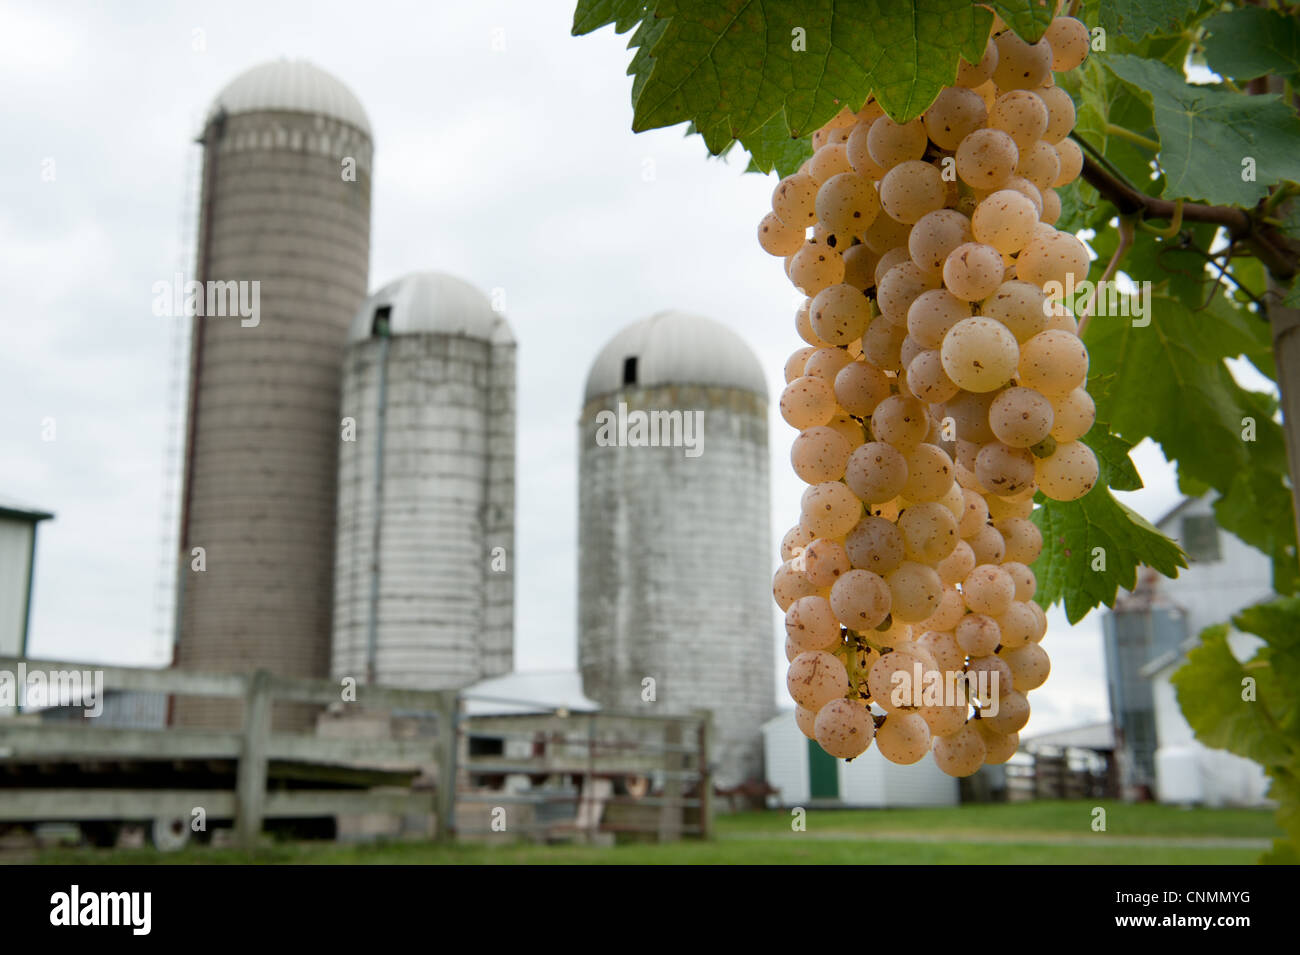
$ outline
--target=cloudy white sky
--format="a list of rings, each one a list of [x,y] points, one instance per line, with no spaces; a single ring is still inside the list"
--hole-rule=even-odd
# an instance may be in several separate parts
[[[753,226],[766,210],[774,180],[743,174],[743,159],[708,160],[699,139],[684,139],[680,129],[631,134],[625,40],[608,29],[586,39],[569,37],[572,0],[456,3],[222,2],[168,4],[4,3],[0,11],[0,283],[6,313],[0,324],[0,493],[57,513],[41,528],[30,653],[47,657],[159,665],[171,657],[163,544],[173,508],[165,475],[177,473],[177,327],[151,314],[152,284],[171,276],[192,246],[194,139],[208,104],[226,82],[253,64],[283,56],[309,59],[345,81],[365,105],[375,132],[371,287],[417,269],[448,270],[485,289],[501,288],[519,343],[519,441],[517,662],[520,669],[572,667],[575,662],[577,417],[586,367],[605,341],[626,323],[669,306],[710,316],[733,327],[757,352],[775,395],[785,357],[796,345],[791,294],[779,264],[756,247]],[[1048,641],[1056,675],[1035,697],[1035,732],[1105,716],[1106,704],[1098,614],[1071,630],[1055,611]],[[773,530],[778,536],[793,521],[801,488],[788,467],[789,428],[772,415]],[[1129,498],[1144,515],[1158,516],[1178,499],[1159,454],[1143,448],[1138,460],[1150,488]],[[774,611],[773,653],[784,673]],[[47,418],[55,421],[55,440],[41,439]]]

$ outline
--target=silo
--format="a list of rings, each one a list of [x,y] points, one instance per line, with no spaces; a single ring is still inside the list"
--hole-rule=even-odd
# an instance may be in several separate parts
[[[282,675],[324,678],[329,672],[336,476],[340,440],[339,383],[347,331],[368,287],[372,142],[368,118],[355,96],[333,76],[306,62],[279,61],[258,66],[237,77],[215,98],[201,137],[204,155],[196,276],[211,302],[213,290],[234,288],[258,306],[254,315],[194,318],[182,521],[176,666],[204,671],[249,671],[261,667]],[[238,726],[241,702],[177,698],[173,722],[195,726]],[[276,728],[302,729],[312,725],[310,707],[276,707]]]
[[[508,325],[480,291],[456,277],[419,271],[384,286],[364,303],[352,325],[343,373],[342,413],[355,427],[354,440],[344,440],[340,450],[332,671],[334,677],[423,689],[458,688],[511,670],[513,657],[515,402],[515,342]]]
[[[697,316],[664,311],[623,329],[598,355],[589,373],[580,421],[579,504],[579,660],[585,694],[610,709],[679,714],[709,708],[714,714],[720,784],[762,777],[761,723],[774,712],[773,631],[771,614],[767,394],[762,368],[743,340],[722,325]]]

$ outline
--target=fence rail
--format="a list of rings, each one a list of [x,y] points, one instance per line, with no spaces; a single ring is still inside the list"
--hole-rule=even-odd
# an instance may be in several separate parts
[[[267,820],[371,815],[431,817],[439,841],[498,830],[469,823],[457,830],[458,804],[472,814],[480,807],[527,806],[533,815],[509,828],[509,833],[548,837],[591,836],[599,832],[640,832],[671,840],[685,834],[710,835],[713,809],[709,756],[711,724],[707,714],[662,716],[619,712],[575,713],[518,700],[501,701],[504,713],[467,716],[462,711],[465,698],[456,692],[355,685],[344,703],[340,685],[327,680],[284,678],[262,671],[249,674],[213,674],[0,656],[0,672],[92,672],[102,676],[102,690],[243,699],[242,726],[237,730],[128,728],[0,715],[0,822],[185,819],[201,808],[207,819],[232,821],[241,846],[256,844]],[[272,707],[288,703],[326,705],[334,715],[364,714],[389,720],[385,738],[272,732]],[[166,785],[180,767],[214,772],[223,784],[184,789]],[[520,787],[537,778],[579,780],[581,788],[562,793]],[[432,720],[433,732],[392,733],[394,722]],[[613,793],[614,781],[646,791]],[[500,752],[471,754],[471,747],[499,746]],[[484,778],[496,780],[500,788],[483,788]],[[651,778],[660,785],[658,793],[647,791]],[[140,766],[155,768],[146,781]]]

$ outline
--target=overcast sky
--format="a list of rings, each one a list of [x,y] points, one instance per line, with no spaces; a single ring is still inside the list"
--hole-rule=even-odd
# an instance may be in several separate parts
[[[306,58],[343,80],[367,109],[375,135],[371,288],[417,269],[444,270],[505,294],[505,310],[519,340],[516,660],[520,670],[575,666],[577,419],[587,366],[605,341],[624,325],[666,307],[694,311],[728,324],[750,343],[764,366],[775,399],[785,358],[796,346],[791,292],[779,263],[758,249],[753,235],[776,180],[742,174],[744,159],[707,160],[703,145],[678,129],[632,135],[625,41],[609,28],[586,38],[569,37],[572,2],[303,3],[241,2],[162,4],[17,3],[0,1],[0,124],[7,147],[0,151],[0,494],[56,513],[41,529],[29,652],[44,657],[156,665],[170,659],[170,579],[164,576],[164,532],[173,533],[175,506],[164,477],[178,470],[177,326],[151,314],[152,284],[190,263],[198,150],[193,141],[211,99],[236,74],[269,58]],[[1056,610],[1047,641],[1055,675],[1035,697],[1034,733],[1107,716],[1098,614],[1071,630]],[[778,537],[796,518],[801,486],[788,468],[789,429],[772,414],[773,533]],[[1159,516],[1179,499],[1159,452],[1142,448],[1138,462],[1150,488],[1127,499],[1148,517]],[[783,674],[774,607],[773,652]],[[55,440],[41,439],[52,417]]]

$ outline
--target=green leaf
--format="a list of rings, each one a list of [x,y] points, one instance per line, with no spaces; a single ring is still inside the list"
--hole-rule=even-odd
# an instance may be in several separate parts
[[[774,170],[783,178],[794,173],[812,154],[810,137],[794,137],[790,134],[783,111],[746,139],[743,144],[752,156],[747,171],[766,173]]]
[[[1099,420],[1108,422],[1113,433],[1134,444],[1147,436],[1159,443],[1166,458],[1178,464],[1179,473],[1217,490],[1216,515],[1224,529],[1268,554],[1273,562],[1273,588],[1279,593],[1291,593],[1298,584],[1289,472],[1283,431],[1271,414],[1272,397],[1247,391],[1236,383],[1224,361],[1260,348],[1257,332],[1220,306],[1195,313],[1171,298],[1156,296],[1150,302],[1149,326],[1135,326],[1127,318],[1095,316],[1084,333],[1093,367],[1113,374],[1105,390],[1093,393]],[[1253,440],[1249,439],[1246,419],[1253,419]]]
[[[614,24],[616,33],[622,34],[648,15],[652,5],[644,0],[579,0],[575,11],[571,34],[575,36],[588,34],[610,23]]]
[[[1087,495],[1073,502],[1057,502],[1035,495],[1041,505],[1030,515],[1043,536],[1043,549],[1034,567],[1039,586],[1034,599],[1046,609],[1063,599],[1068,620],[1075,624],[1097,605],[1113,605],[1118,588],[1131,589],[1136,585],[1138,568],[1148,566],[1171,578],[1188,565],[1180,548],[1139,515],[1115,499],[1108,489],[1137,490],[1143,485],[1129,457],[1132,444],[1109,433],[1107,424],[1100,417],[1083,440],[1096,454],[1101,473],[1097,484]],[[1089,383],[1090,392],[1104,393],[1110,376],[1095,376]]]
[[[1039,0],[1004,0],[1000,2],[995,1],[988,4],[1018,36],[1030,42],[1037,42],[1053,19],[1055,4]]]
[[[1116,32],[1131,39],[1137,40],[1153,34],[1171,34],[1181,32],[1185,20],[1195,14],[1202,0],[1107,0],[1100,5],[1101,18],[1100,23],[1109,32]]]
[[[1247,96],[1212,86],[1197,86],[1186,83],[1180,74],[1167,66],[1131,55],[1117,54],[1101,57],[1103,64],[1152,104],[1160,147],[1159,162],[1167,178],[1160,195],[1201,199],[1214,204],[1249,206],[1265,196],[1269,184],[1300,177],[1300,118],[1276,96]],[[1248,170],[1254,170],[1249,181],[1245,178]]]
[[[1207,34],[1204,42],[1206,59],[1210,68],[1220,75],[1243,81],[1270,74],[1295,77],[1300,74],[1300,19],[1260,7],[1246,6],[1210,17],[1204,24]]]

